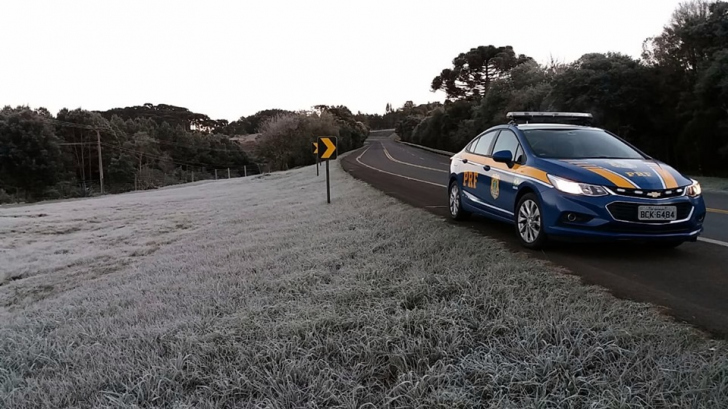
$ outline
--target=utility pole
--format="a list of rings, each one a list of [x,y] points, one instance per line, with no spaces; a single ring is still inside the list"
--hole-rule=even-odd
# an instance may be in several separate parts
[[[102,159],[101,148],[100,133],[98,129],[96,129],[97,139],[98,158],[99,162],[99,169],[100,191],[102,195],[104,192],[104,183],[103,164]]]

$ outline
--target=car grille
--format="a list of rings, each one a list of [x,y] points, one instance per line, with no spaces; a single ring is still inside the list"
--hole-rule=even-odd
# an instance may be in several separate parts
[[[613,188],[616,193],[623,196],[635,197],[648,198],[660,199],[676,197],[684,195],[684,188],[668,189],[656,189],[658,190],[650,189],[649,190],[643,189],[633,189],[617,188]]]
[[[664,224],[666,221],[642,221],[638,219],[638,207],[642,205],[649,205],[647,204],[630,203],[622,202],[614,202],[607,205],[607,208],[615,220],[648,224]],[[671,203],[661,204],[659,205],[676,206],[676,216],[678,221],[683,220],[689,217],[693,207],[691,203],[683,202],[681,203]]]

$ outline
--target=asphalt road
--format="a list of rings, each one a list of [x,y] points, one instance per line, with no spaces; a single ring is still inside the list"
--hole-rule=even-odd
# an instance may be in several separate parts
[[[634,244],[589,244],[559,243],[539,252],[523,249],[519,244],[511,226],[477,216],[466,222],[454,222],[448,216],[447,189],[449,157],[397,143],[387,138],[370,138],[365,147],[342,158],[342,167],[351,174],[388,194],[414,206],[423,208],[448,220],[502,241],[512,252],[524,252],[534,257],[547,260],[580,276],[585,283],[600,285],[607,288],[616,296],[655,304],[666,307],[665,311],[678,320],[690,323],[718,337],[728,339],[728,193],[705,193],[706,203],[711,210],[706,218],[705,231],[701,237],[704,241],[684,244],[676,249],[668,250],[650,249]]]

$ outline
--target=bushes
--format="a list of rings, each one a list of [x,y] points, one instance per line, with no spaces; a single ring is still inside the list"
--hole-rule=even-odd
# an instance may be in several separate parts
[[[0,190],[0,204],[13,203],[16,201],[14,197],[8,194],[5,190],[1,189]]]
[[[261,128],[262,137],[258,145],[256,154],[270,164],[272,170],[282,170],[314,164],[316,159],[313,153],[313,144],[319,136],[338,136],[338,154],[361,147],[368,134],[368,128],[363,124],[354,120],[350,112],[346,109],[350,118],[332,108],[327,107],[319,113],[286,113],[278,115],[264,122]]]

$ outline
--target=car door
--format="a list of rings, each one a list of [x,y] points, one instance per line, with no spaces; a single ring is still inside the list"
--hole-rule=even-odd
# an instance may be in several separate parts
[[[492,212],[484,195],[487,190],[483,188],[488,186],[490,182],[490,174],[488,171],[487,158],[494,140],[500,130],[495,130],[485,133],[478,138],[477,144],[473,144],[470,149],[464,156],[465,161],[463,180],[463,189],[471,203],[488,212]]]
[[[506,151],[510,152],[512,162],[511,166],[490,160],[488,163],[491,167],[491,176],[489,180],[488,193],[486,196],[487,203],[501,210],[505,213],[512,215],[515,207],[515,200],[517,192],[513,187],[516,176],[513,171],[515,166],[518,166],[516,160],[520,160],[523,155],[523,150],[515,133],[508,129],[504,129],[499,134],[492,147],[491,154],[500,151]]]

